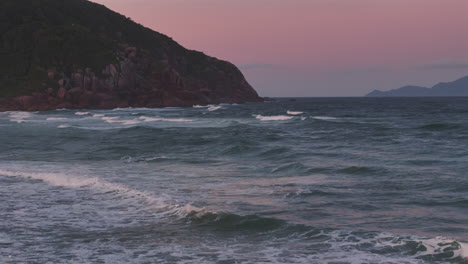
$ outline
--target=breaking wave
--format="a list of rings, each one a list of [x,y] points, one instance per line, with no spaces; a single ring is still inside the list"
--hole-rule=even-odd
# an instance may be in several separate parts
[[[300,115],[304,113],[305,112],[295,111],[289,111],[288,109],[287,114],[290,115]]]
[[[293,119],[295,117],[283,115],[271,116],[256,115],[256,119],[260,120],[261,121],[285,121]]]

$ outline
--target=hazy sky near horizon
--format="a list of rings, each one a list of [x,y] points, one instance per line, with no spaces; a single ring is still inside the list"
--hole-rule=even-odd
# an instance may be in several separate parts
[[[230,61],[240,67],[247,79],[262,96],[361,96],[374,89],[387,90],[409,84],[430,86],[442,81],[451,81],[468,74],[468,0],[92,0],[129,17],[141,24],[169,36],[187,48],[202,51],[206,54]]]

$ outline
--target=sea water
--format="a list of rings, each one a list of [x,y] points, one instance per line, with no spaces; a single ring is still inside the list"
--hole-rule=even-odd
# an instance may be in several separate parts
[[[0,263],[341,263],[468,263],[468,98],[300,98],[295,100],[281,99],[274,102],[158,109],[134,108],[107,110],[60,110],[41,112],[0,112]]]

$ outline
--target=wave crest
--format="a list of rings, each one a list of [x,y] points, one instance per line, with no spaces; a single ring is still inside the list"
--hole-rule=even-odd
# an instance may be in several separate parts
[[[271,116],[256,115],[256,119],[260,120],[261,121],[285,121],[293,119],[295,117],[283,115]]]

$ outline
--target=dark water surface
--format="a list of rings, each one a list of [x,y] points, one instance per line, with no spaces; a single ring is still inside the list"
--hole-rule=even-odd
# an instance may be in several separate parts
[[[43,112],[0,112],[0,263],[334,263],[467,263],[468,249],[468,98],[314,98],[252,104],[186,108],[94,110],[62,110]]]

